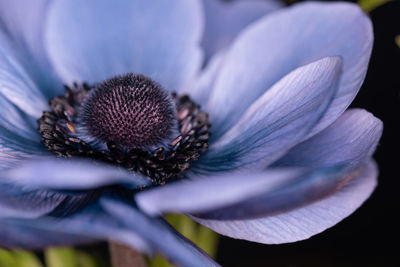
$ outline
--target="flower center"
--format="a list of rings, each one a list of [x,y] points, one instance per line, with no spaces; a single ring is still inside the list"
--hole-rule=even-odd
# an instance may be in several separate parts
[[[128,74],[128,75],[112,78],[95,86],[89,93],[83,106],[81,117],[82,122],[88,133],[105,142],[113,142],[117,145],[129,148],[142,148],[159,144],[173,133],[172,129],[177,125],[175,113],[175,107],[168,93],[163,90],[157,83],[142,75]]]
[[[154,184],[163,184],[169,180],[181,178],[192,162],[197,160],[208,148],[209,129],[210,125],[207,113],[201,111],[199,106],[186,95],[180,96],[174,93],[170,94],[162,89],[158,84],[143,75],[129,74],[113,78],[92,86],[85,84],[80,85],[76,84],[71,88],[67,86],[65,95],[53,98],[50,102],[51,111],[44,111],[38,121],[42,144],[50,151],[61,157],[86,157],[121,166],[131,171],[142,173],[150,178]]]

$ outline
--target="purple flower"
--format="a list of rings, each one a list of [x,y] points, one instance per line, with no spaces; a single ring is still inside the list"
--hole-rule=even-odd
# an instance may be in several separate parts
[[[107,239],[123,243],[150,254],[160,251],[171,260],[185,266],[215,265],[213,261],[168,225],[160,215],[169,212],[182,212],[220,234],[267,244],[299,241],[324,231],[352,213],[368,198],[376,185],[377,167],[371,157],[381,136],[382,122],[366,111],[359,109],[346,110],[360,88],[367,70],[373,39],[371,21],[356,5],[347,3],[304,3],[262,15],[279,8],[277,4],[241,1],[222,7],[211,1],[148,1],[28,1],[0,1],[0,168],[0,240],[2,246],[32,248],[58,244],[75,244]]]

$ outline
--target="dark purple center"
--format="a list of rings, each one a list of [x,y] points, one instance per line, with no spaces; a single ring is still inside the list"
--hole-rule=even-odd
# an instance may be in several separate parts
[[[131,148],[142,148],[159,144],[166,138],[170,136],[176,123],[175,107],[168,93],[162,89],[160,85],[143,75],[128,74],[110,79],[98,84],[92,89],[84,103],[81,117],[85,128],[95,137],[105,142],[112,142],[120,146]]]

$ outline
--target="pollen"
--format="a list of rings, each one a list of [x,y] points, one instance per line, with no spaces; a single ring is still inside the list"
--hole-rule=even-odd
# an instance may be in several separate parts
[[[76,133],[76,130],[74,124],[71,122],[67,122],[66,125],[69,130],[73,133]]]

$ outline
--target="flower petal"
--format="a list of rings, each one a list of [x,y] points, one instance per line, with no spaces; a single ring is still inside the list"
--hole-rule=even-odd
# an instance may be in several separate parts
[[[0,138],[0,170],[8,169],[9,168],[15,167],[23,160],[30,156],[29,155],[24,153],[18,152],[12,149],[5,147],[4,146],[5,141]]]
[[[0,157],[4,156],[13,154],[12,158],[17,159],[19,156],[24,157],[30,157],[34,154],[38,154],[43,152],[44,150],[40,143],[33,141],[17,135],[17,134],[4,128],[5,127],[0,126]]]
[[[67,198],[67,195],[55,192],[27,188],[11,184],[0,182],[0,218],[8,217],[27,218],[35,218],[49,213],[55,209],[59,204]]]
[[[351,109],[342,114],[334,123],[319,133],[308,140],[296,146],[277,162],[273,166],[292,166],[315,167],[326,166],[340,164],[346,164],[348,169],[356,168],[370,158],[375,150],[382,133],[383,125],[381,121],[365,110],[359,109]]]
[[[35,118],[40,117],[42,111],[48,109],[47,100],[32,78],[32,75],[27,72],[27,67],[23,65],[23,63],[18,55],[17,51],[14,50],[13,45],[7,37],[0,31],[0,95],[5,98],[6,98],[26,113]]]
[[[201,107],[206,107],[208,100],[214,86],[215,81],[219,70],[225,57],[225,53],[221,52],[214,56],[196,79],[196,81],[192,87],[183,88],[180,92],[180,94],[186,94],[190,96],[197,103],[201,105]]]
[[[259,216],[269,215],[298,207],[323,198],[333,193],[349,181],[349,174],[362,165],[370,158],[380,137],[382,130],[382,123],[368,112],[358,109],[346,111],[333,125],[291,151],[291,156],[286,156],[275,165],[283,169],[268,169],[261,173],[241,173],[222,176],[213,176],[192,181],[179,182],[161,187],[138,193],[136,199],[139,206],[149,214],[154,214],[166,212],[174,212],[197,213],[197,217],[212,219],[246,219]],[[301,169],[293,169],[293,166],[315,168],[312,172]]]
[[[9,247],[26,249],[41,248],[51,245],[73,245],[80,244],[81,241],[94,240],[102,240],[106,239],[123,241],[126,240],[128,244],[134,244],[137,249],[144,252],[150,252],[150,248],[147,245],[140,237],[123,227],[122,223],[105,213],[103,209],[98,204],[94,203],[74,215],[63,218],[45,217],[34,219],[0,219],[0,225],[8,225],[9,229],[21,238],[18,239],[0,231],[0,245],[5,245]],[[36,237],[36,242],[33,242]],[[41,234],[39,239],[39,233]],[[64,238],[59,240],[58,238]]]
[[[277,83],[254,103],[250,107],[237,123],[216,142],[212,145],[207,153],[201,157],[194,167],[201,171],[225,171],[240,168],[264,168],[269,164],[281,157],[285,152],[302,140],[325,112],[336,91],[341,69],[341,59],[337,57],[328,57],[299,68],[290,73]]]
[[[29,51],[37,53],[44,53],[41,46],[42,42],[43,21],[45,20],[47,10],[50,0],[38,0],[34,1],[26,0],[18,0],[12,1],[0,0],[0,13],[1,29],[5,32],[19,45],[24,44]]]
[[[141,73],[152,78],[169,90],[178,90],[186,85],[194,76],[201,66],[202,56],[199,44],[203,32],[201,6],[198,1],[188,1],[184,0],[170,1],[157,0],[153,1],[134,0],[112,1],[103,0],[97,1],[61,0],[54,3],[50,12],[45,37],[45,44],[56,69],[66,83],[86,81],[92,83],[129,72]]]
[[[282,7],[282,3],[274,0],[264,1],[261,0],[257,1],[238,0],[229,2],[218,0],[203,0],[205,15],[205,31],[202,42],[202,45],[205,51],[205,57],[208,59],[222,49],[226,48],[241,30],[253,22],[265,15]]]
[[[355,211],[371,194],[376,186],[376,181],[378,173],[376,164],[371,160],[367,165],[362,168],[358,175],[342,188],[332,195],[324,199],[291,211],[275,215],[267,216],[261,219],[223,221],[194,218],[195,220],[221,234],[235,238],[248,240],[255,242],[270,244],[276,244],[292,242],[306,239],[327,229],[336,224]]]
[[[29,225],[29,220],[25,221],[24,220],[25,224],[17,224],[12,220],[0,220],[0,247],[4,247],[10,249],[20,248],[31,249],[38,249],[50,246],[65,246],[77,244],[86,244],[93,243],[98,240],[84,236],[78,235],[57,233],[49,231],[45,229],[40,230]]]
[[[1,179],[21,185],[28,185],[35,188],[44,188],[66,190],[72,189],[73,190],[77,189],[81,190],[94,188],[117,183],[124,184],[132,188],[150,185],[150,179],[139,174],[129,172],[121,168],[88,160],[73,160],[50,158],[37,158],[25,162],[21,166],[5,171],[0,175]]]
[[[300,168],[283,168],[281,169],[269,169],[263,172],[253,173],[233,173],[215,176],[196,177],[194,180],[185,180],[137,193],[135,197],[138,206],[148,214],[153,215],[169,212],[197,213],[214,210],[239,203],[260,195],[269,195],[273,194],[279,189],[296,186],[301,180],[305,180],[313,178],[315,180],[327,177],[327,171],[321,172],[313,173]],[[267,205],[262,205],[267,209],[272,209]],[[239,213],[243,212],[240,209]],[[249,215],[254,217],[254,214]]]
[[[205,253],[177,232],[162,220],[145,216],[145,215],[132,207],[112,199],[103,199],[102,206],[112,215],[123,221],[125,225],[140,233],[145,240],[153,247],[160,250],[170,261],[182,266],[219,266]],[[135,225],[133,226],[132,221]]]
[[[341,56],[343,60],[343,73],[337,94],[327,113],[309,136],[314,134],[333,122],[348,106],[355,96],[363,81],[367,69],[373,42],[373,35],[371,21],[357,5],[343,2],[333,3],[326,3],[308,2],[274,12],[245,29],[239,36],[228,52],[227,57],[216,81],[209,103],[209,114],[217,133],[212,132],[215,137],[219,136],[235,123],[247,107],[282,77],[298,67],[324,57],[331,56]]]
[[[148,217],[131,205],[116,198],[107,197],[100,200],[100,205],[97,203],[90,206],[75,215],[61,219],[48,218],[43,218],[35,220],[7,220],[12,222],[16,225],[27,225],[42,230],[54,231],[56,233],[81,235],[99,239],[106,239],[125,244],[148,254],[154,254],[159,251],[172,261],[183,266],[219,266],[203,252],[182,236],[161,219]],[[42,237],[46,240],[48,236]]]
[[[45,96],[49,98],[53,97],[58,94],[62,93],[64,88],[50,65],[46,54],[43,47],[43,27],[51,0],[38,0],[32,1],[28,0],[2,1],[0,3],[0,31],[3,30],[4,36],[9,40],[11,45],[6,53],[14,55],[24,68],[26,72]]]
[[[7,100],[4,96],[0,94],[0,128],[4,128],[11,132],[13,132],[17,135],[21,136],[27,139],[35,142],[40,143],[40,136],[37,130],[37,126],[36,121],[34,121],[32,117],[27,116],[16,107]]]

